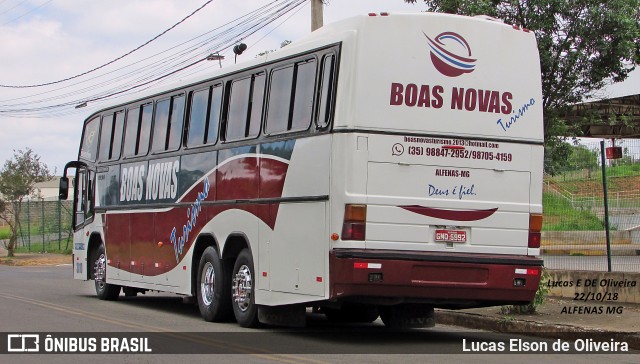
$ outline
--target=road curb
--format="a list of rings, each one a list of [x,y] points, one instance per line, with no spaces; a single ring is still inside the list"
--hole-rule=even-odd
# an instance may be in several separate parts
[[[595,340],[599,338],[613,339],[617,341],[624,341],[628,343],[630,349],[640,349],[640,333],[627,333],[596,329],[592,329],[571,325],[555,324],[551,324],[519,319],[512,319],[513,316],[505,317],[495,317],[472,313],[450,311],[448,310],[436,310],[436,323],[442,325],[458,326],[467,328],[505,333],[513,333],[553,339],[574,340],[581,336],[590,336]]]

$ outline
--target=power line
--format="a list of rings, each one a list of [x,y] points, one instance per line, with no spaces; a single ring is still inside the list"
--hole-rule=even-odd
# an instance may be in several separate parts
[[[121,68],[119,70],[144,62],[149,61],[159,55],[164,55],[163,58],[122,75],[74,90],[64,94],[38,100],[26,101],[11,105],[0,105],[0,115],[19,117],[40,117],[41,113],[46,113],[47,117],[54,115],[68,115],[80,110],[75,110],[75,106],[84,102],[96,102],[119,98],[126,94],[134,94],[166,82],[170,79],[183,76],[184,71],[202,67],[207,56],[212,53],[222,54],[240,41],[250,36],[297,8],[309,0],[291,0],[282,5],[277,0],[265,6],[232,21],[225,25],[231,25],[229,29],[216,28],[219,32],[212,35],[213,30],[168,49],[176,49],[182,45],[189,46],[166,57],[166,52],[161,52]],[[86,97],[76,98],[82,94],[108,85],[109,87]],[[46,105],[42,104],[60,99],[59,103]],[[111,71],[106,74],[92,78],[93,80],[115,72]],[[77,86],[88,81],[81,81],[74,86]],[[62,90],[71,86],[66,86],[56,90]],[[201,39],[208,35],[207,39]],[[148,72],[139,73],[143,70]]]
[[[150,74],[140,79],[140,78],[126,88],[121,85],[117,86],[111,90],[101,92],[91,97],[62,103],[54,105],[50,105],[34,107],[32,103],[25,103],[26,105],[31,105],[31,107],[20,108],[0,110],[1,113],[20,113],[24,116],[27,114],[34,116],[33,112],[38,112],[58,110],[61,108],[72,108],[84,100],[88,100],[92,102],[102,100],[106,100],[125,93],[137,93],[140,89],[147,88],[151,85],[167,79],[172,76],[195,65],[204,60],[207,54],[203,58],[190,64],[186,64],[186,60],[177,64],[182,66],[182,68],[166,73],[172,67],[167,67],[159,71],[156,75]],[[241,36],[246,37],[264,27],[306,1],[290,1],[286,6],[261,18],[259,22],[262,26],[251,25],[247,27],[240,33],[235,36]],[[224,47],[228,48],[235,43],[229,43]],[[61,114],[61,111],[56,111],[57,114]]]
[[[3,26],[9,24],[43,7],[53,1],[54,0],[48,0],[29,10],[25,13],[2,24],[0,25]]]
[[[22,1],[12,7],[7,9],[4,11],[0,13],[0,15],[3,15],[14,9],[18,7],[24,3],[28,1],[29,0],[22,0]]]
[[[151,73],[152,77],[156,76],[171,69],[172,66],[177,67],[181,66],[185,62],[172,63],[168,63],[174,61],[179,61],[180,56],[188,57],[189,53],[193,53],[215,40],[227,36],[229,36],[221,42],[198,54],[195,57],[201,58],[213,52],[216,53],[223,51],[219,46],[233,41],[249,26],[255,21],[259,21],[260,17],[264,18],[270,12],[278,12],[278,5],[273,5],[279,1],[277,0],[239,18],[233,20],[223,25],[180,44],[161,51],[143,59],[87,80],[81,81],[74,84],[43,92],[27,96],[4,100],[5,104],[0,104],[0,107],[14,107],[32,104],[36,101],[28,101],[11,104],[6,104],[6,102],[23,100],[56,92],[86,83],[92,80],[96,80],[104,76],[118,72],[130,67],[150,60],[157,56],[163,56],[163,58],[136,69],[131,70],[124,74],[119,75],[114,78],[91,85],[79,90],[75,90],[68,93],[38,100],[37,102],[44,102],[80,94],[87,90],[91,90],[108,84],[112,86],[116,89],[123,85],[113,85],[114,82],[125,80],[129,76],[135,76],[138,80],[144,75],[139,72],[143,71],[147,74]],[[168,52],[187,44],[234,23],[237,23],[230,28],[222,31],[185,49],[171,55],[167,56]],[[153,71],[162,68],[161,72],[155,72]],[[235,33],[234,31],[239,28],[241,29]],[[133,80],[134,83],[138,81]]]
[[[93,102],[104,99],[124,93],[163,79],[169,76],[171,76],[207,60],[205,57],[180,68],[172,71],[166,74],[164,74],[154,79],[132,86],[127,89],[116,91],[109,94],[93,98],[85,101],[86,102]],[[307,0],[299,0],[297,4],[293,7],[289,9],[280,11],[272,18],[264,24],[258,27],[256,26],[249,28],[249,30],[256,28],[248,34],[244,36],[241,40],[253,34],[259,30],[265,27],[272,22],[294,9],[306,1]],[[234,45],[229,43],[225,48],[226,49]]]
[[[164,58],[154,62],[149,65],[143,65],[141,68],[132,70],[125,74],[109,80],[105,82],[111,82],[118,79],[122,79],[128,75],[138,75],[141,70],[148,71],[150,66],[153,67],[160,65],[166,66],[167,59],[169,59],[176,54],[167,56],[168,52],[188,44],[209,34],[235,23],[238,23],[230,28],[187,48],[193,51],[213,41],[230,33],[236,29],[250,23],[265,14],[275,9],[277,5],[273,5],[280,0],[276,0],[241,17],[235,19],[209,31],[196,37],[169,48],[160,51],[152,55],[142,59],[100,75],[69,85],[52,90],[26,96],[2,100],[2,102],[17,101],[31,98],[35,96],[40,96],[72,87],[98,79],[107,75],[116,73],[123,70],[152,59],[158,56],[163,56]],[[27,104],[31,102],[14,104],[0,104],[0,106],[8,107]],[[86,87],[89,89],[102,85],[100,84]],[[68,94],[64,94],[56,97],[65,96],[71,96]],[[50,101],[50,99],[42,99],[39,101]],[[184,54],[187,51],[180,51]],[[210,54],[213,51],[209,50]]]
[[[255,42],[256,44],[263,40],[265,38],[282,25],[292,17],[298,13],[302,8],[300,8],[294,12],[285,19],[279,24],[265,34],[259,39]]]
[[[52,85],[57,84],[78,78],[101,69],[118,61],[124,58],[142,48],[151,43],[176,27],[181,24],[214,1],[212,0],[208,0],[201,6],[181,20],[172,26],[141,45],[126,53],[110,61],[92,69],[70,77],[55,81],[31,85],[4,85],[0,84],[0,87],[7,88],[32,88]],[[46,3],[53,1],[50,0]]]

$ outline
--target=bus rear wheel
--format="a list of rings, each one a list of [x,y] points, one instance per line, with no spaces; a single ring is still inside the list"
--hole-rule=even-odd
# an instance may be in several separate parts
[[[255,279],[254,266],[252,256],[248,249],[243,249],[238,256],[234,265],[232,277],[232,306],[236,320],[240,326],[249,328],[258,326],[259,322],[257,312],[257,307],[255,303]]]
[[[102,300],[116,300],[120,294],[121,286],[106,283],[106,271],[107,267],[106,254],[104,244],[101,244],[95,252],[93,262],[93,276],[95,287],[97,297]]]
[[[204,320],[209,322],[213,321],[217,322],[229,319],[231,315],[229,278],[224,269],[223,262],[219,257],[217,251],[214,247],[207,247],[203,253],[199,263],[196,291],[197,300],[200,312]]]

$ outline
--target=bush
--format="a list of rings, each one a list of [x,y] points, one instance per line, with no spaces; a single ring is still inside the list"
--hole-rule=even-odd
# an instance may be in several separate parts
[[[538,289],[535,295],[533,300],[529,304],[525,305],[517,305],[501,306],[500,313],[504,315],[513,314],[532,314],[536,313],[538,309],[545,303],[546,297],[550,290],[550,288],[544,283],[549,280],[550,276],[547,272],[543,270],[540,281]]]

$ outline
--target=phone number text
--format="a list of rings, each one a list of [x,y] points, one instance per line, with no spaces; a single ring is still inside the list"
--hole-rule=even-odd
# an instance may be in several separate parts
[[[440,148],[433,148],[417,146],[410,146],[408,149],[408,154],[413,155],[433,157],[442,157],[466,159],[483,160],[493,161],[493,160],[505,162],[512,162],[513,158],[512,153],[500,153],[485,151],[480,151],[460,149]]]

